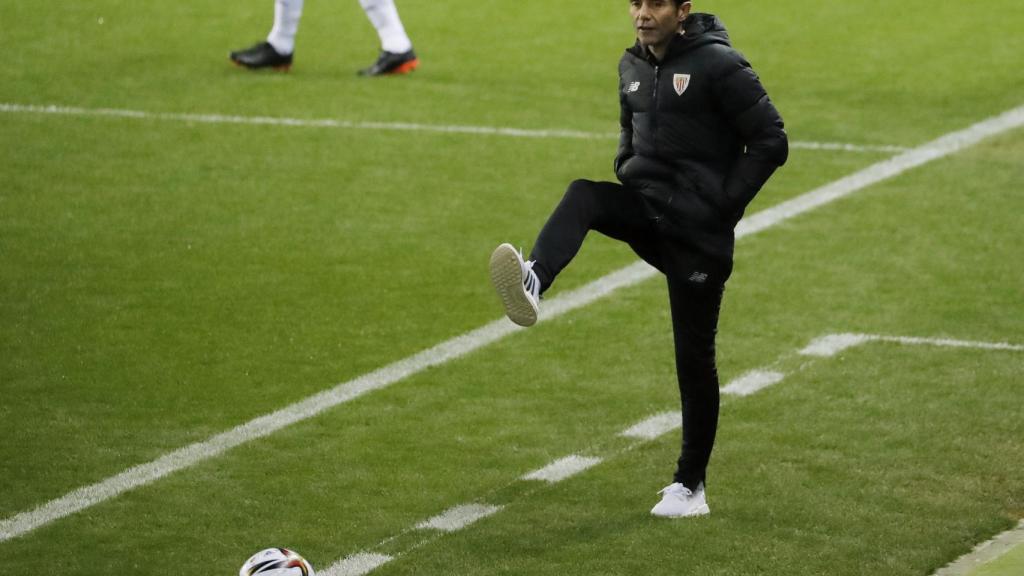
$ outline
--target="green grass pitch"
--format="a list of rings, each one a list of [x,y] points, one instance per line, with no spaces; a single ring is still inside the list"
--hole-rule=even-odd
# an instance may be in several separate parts
[[[307,2],[291,74],[252,73],[229,66],[227,52],[262,38],[271,25],[272,1],[92,2],[0,2],[6,62],[0,75],[0,522],[489,323],[501,314],[485,273],[490,250],[504,240],[527,248],[572,178],[610,179],[615,140],[246,124],[26,111],[26,105],[166,113],[615,132],[617,127],[616,62],[632,38],[626,2],[397,1],[423,66],[411,77],[364,80],[354,74],[376,56],[376,36],[355,1]],[[808,365],[762,393],[725,400],[709,481],[710,518],[660,523],[646,513],[671,478],[679,432],[632,444],[617,432],[678,405],[665,286],[656,278],[210,459],[0,543],[0,574],[234,574],[250,554],[269,545],[296,548],[320,570],[367,549],[396,557],[372,574],[464,574],[928,575],[1024,518],[1024,353],[872,343]],[[1024,132],[1018,128],[740,241],[720,325],[719,362],[723,382],[784,359],[824,333],[853,332],[1024,344],[1024,267],[1021,262]],[[719,14],[777,102],[793,142],[913,147],[1024,104],[1024,3],[1012,0],[979,3],[705,0],[694,9]],[[888,158],[892,153],[797,149],[747,212],[757,212]],[[634,262],[629,249],[595,234],[549,294],[554,298]],[[470,501],[502,505],[503,510],[455,533],[425,537],[415,524]],[[569,454],[598,455],[602,463],[551,486],[516,479]]]

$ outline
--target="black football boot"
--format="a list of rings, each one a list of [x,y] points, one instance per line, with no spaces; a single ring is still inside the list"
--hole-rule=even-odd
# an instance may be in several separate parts
[[[414,51],[412,49],[403,53],[393,53],[382,50],[376,62],[372,65],[357,72],[361,76],[374,76],[406,74],[411,72],[419,66],[419,61]]]
[[[282,55],[275,50],[272,45],[265,41],[256,44],[246,49],[232,52],[230,54],[230,60],[237,65],[251,69],[272,68],[279,71],[288,71],[292,64],[293,58],[293,54]]]

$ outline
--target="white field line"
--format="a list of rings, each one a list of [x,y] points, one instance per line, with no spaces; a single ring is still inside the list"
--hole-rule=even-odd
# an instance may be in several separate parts
[[[417,524],[416,528],[439,530],[445,532],[456,532],[477,521],[500,511],[503,507],[483,504],[467,504],[453,507],[439,515]]]
[[[940,338],[927,338],[845,333],[827,335],[816,339],[798,353],[801,355],[808,356],[831,357],[852,347],[871,341],[881,341],[906,345],[926,345],[942,347],[1016,351],[1024,351],[1024,346],[1005,343],[982,342]]]
[[[391,561],[393,557],[387,555],[374,553],[361,552],[340,560],[325,570],[317,572],[322,576],[362,576]]]
[[[985,139],[1024,126],[1024,105],[958,131],[953,132],[887,160],[882,161],[832,183],[759,212],[742,220],[737,227],[737,238],[771,227],[782,221],[811,210],[872,185],[897,176],[912,169],[947,156],[972,146]]]
[[[195,443],[91,485],[85,486],[33,509],[0,521],[0,542],[15,538],[41,526],[67,516],[215,456],[231,448],[268,435],[287,426],[313,417],[324,411],[423,371],[461,357],[505,337],[519,329],[505,319],[500,319],[426,350],[257,418],[203,441]],[[947,156],[975,144],[984,139],[1024,125],[1024,105],[961,130],[950,133],[920,147],[868,167],[842,179],[752,215],[741,221],[736,231],[737,238],[752,235],[918,166]],[[546,321],[587,305],[623,287],[634,285],[656,275],[655,269],[640,261],[609,274],[573,291],[560,294],[548,300],[542,308],[539,321]]]
[[[1016,345],[1003,342],[996,343],[960,340],[941,338],[931,338],[909,337],[874,335],[873,340],[897,343],[907,345],[926,345],[942,347],[962,348],[992,350],[1019,351],[1024,351],[1024,345]]]
[[[109,117],[142,120],[152,120],[206,124],[264,125],[286,127],[321,128],[388,131],[402,131],[547,139],[611,140],[618,139],[618,133],[602,133],[563,129],[527,129],[508,127],[462,125],[443,125],[416,123],[362,121],[353,121],[333,119],[307,119],[279,117],[184,113],[149,112],[136,110],[105,108],[88,108],[53,105],[27,105],[11,103],[0,103],[0,112],[29,114],[97,117]],[[861,145],[848,143],[795,141],[790,144],[792,148],[810,150],[861,153],[896,153],[906,151],[906,147],[887,145]]]
[[[820,142],[808,141],[794,141],[789,144],[791,148],[807,150],[830,151],[850,152],[859,153],[887,153],[894,154],[908,151],[910,148],[902,146],[888,145],[862,145],[846,143]]]
[[[990,540],[978,545],[969,553],[935,572],[933,576],[966,576],[972,573],[979,567],[998,558],[1017,546],[1024,546],[1024,519],[1016,527],[1000,534]]]
[[[803,349],[797,353],[804,356],[831,357],[845,350],[862,344],[868,340],[868,336],[861,334],[830,334],[817,338],[810,343]]]
[[[574,454],[555,461],[544,467],[524,475],[521,479],[543,481],[551,484],[559,482],[570,477],[586,470],[602,462],[602,459],[597,457],[587,457],[579,456]]]
[[[622,431],[619,435],[624,437],[648,440],[652,440],[670,431],[681,427],[681,411],[673,411],[654,415]]]
[[[829,358],[851,348],[874,342],[894,343],[904,345],[931,346],[996,351],[1024,351],[1024,345],[1018,345],[1001,342],[988,342],[938,338],[897,336],[874,334],[836,333],[824,335],[814,339],[805,347],[797,352],[797,355],[821,358]],[[781,358],[769,367],[753,370],[738,377],[722,388],[722,394],[738,396],[746,396],[781,382],[787,375],[771,368],[784,360]],[[798,371],[809,365],[804,363]]]
[[[782,381],[785,377],[785,374],[778,372],[766,370],[755,370],[746,373],[737,378],[724,387],[721,392],[726,395],[747,396]]]

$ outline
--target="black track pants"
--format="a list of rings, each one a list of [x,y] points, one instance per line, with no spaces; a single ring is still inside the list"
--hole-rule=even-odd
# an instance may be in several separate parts
[[[617,183],[577,180],[572,183],[539,234],[530,256],[544,292],[578,252],[588,231],[595,230],[607,236],[627,243],[640,257],[663,273],[667,280],[673,328],[676,364],[683,416],[682,449],[674,479],[692,489],[704,480],[716,434],[720,401],[719,384],[715,360],[715,339],[724,286],[732,265],[712,261],[699,255],[665,228],[664,222],[641,195]]]

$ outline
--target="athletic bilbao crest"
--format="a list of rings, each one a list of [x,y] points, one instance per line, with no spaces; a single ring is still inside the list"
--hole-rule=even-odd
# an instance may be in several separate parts
[[[689,85],[690,81],[690,74],[673,74],[673,82],[674,88],[677,94],[681,96],[687,89]]]

